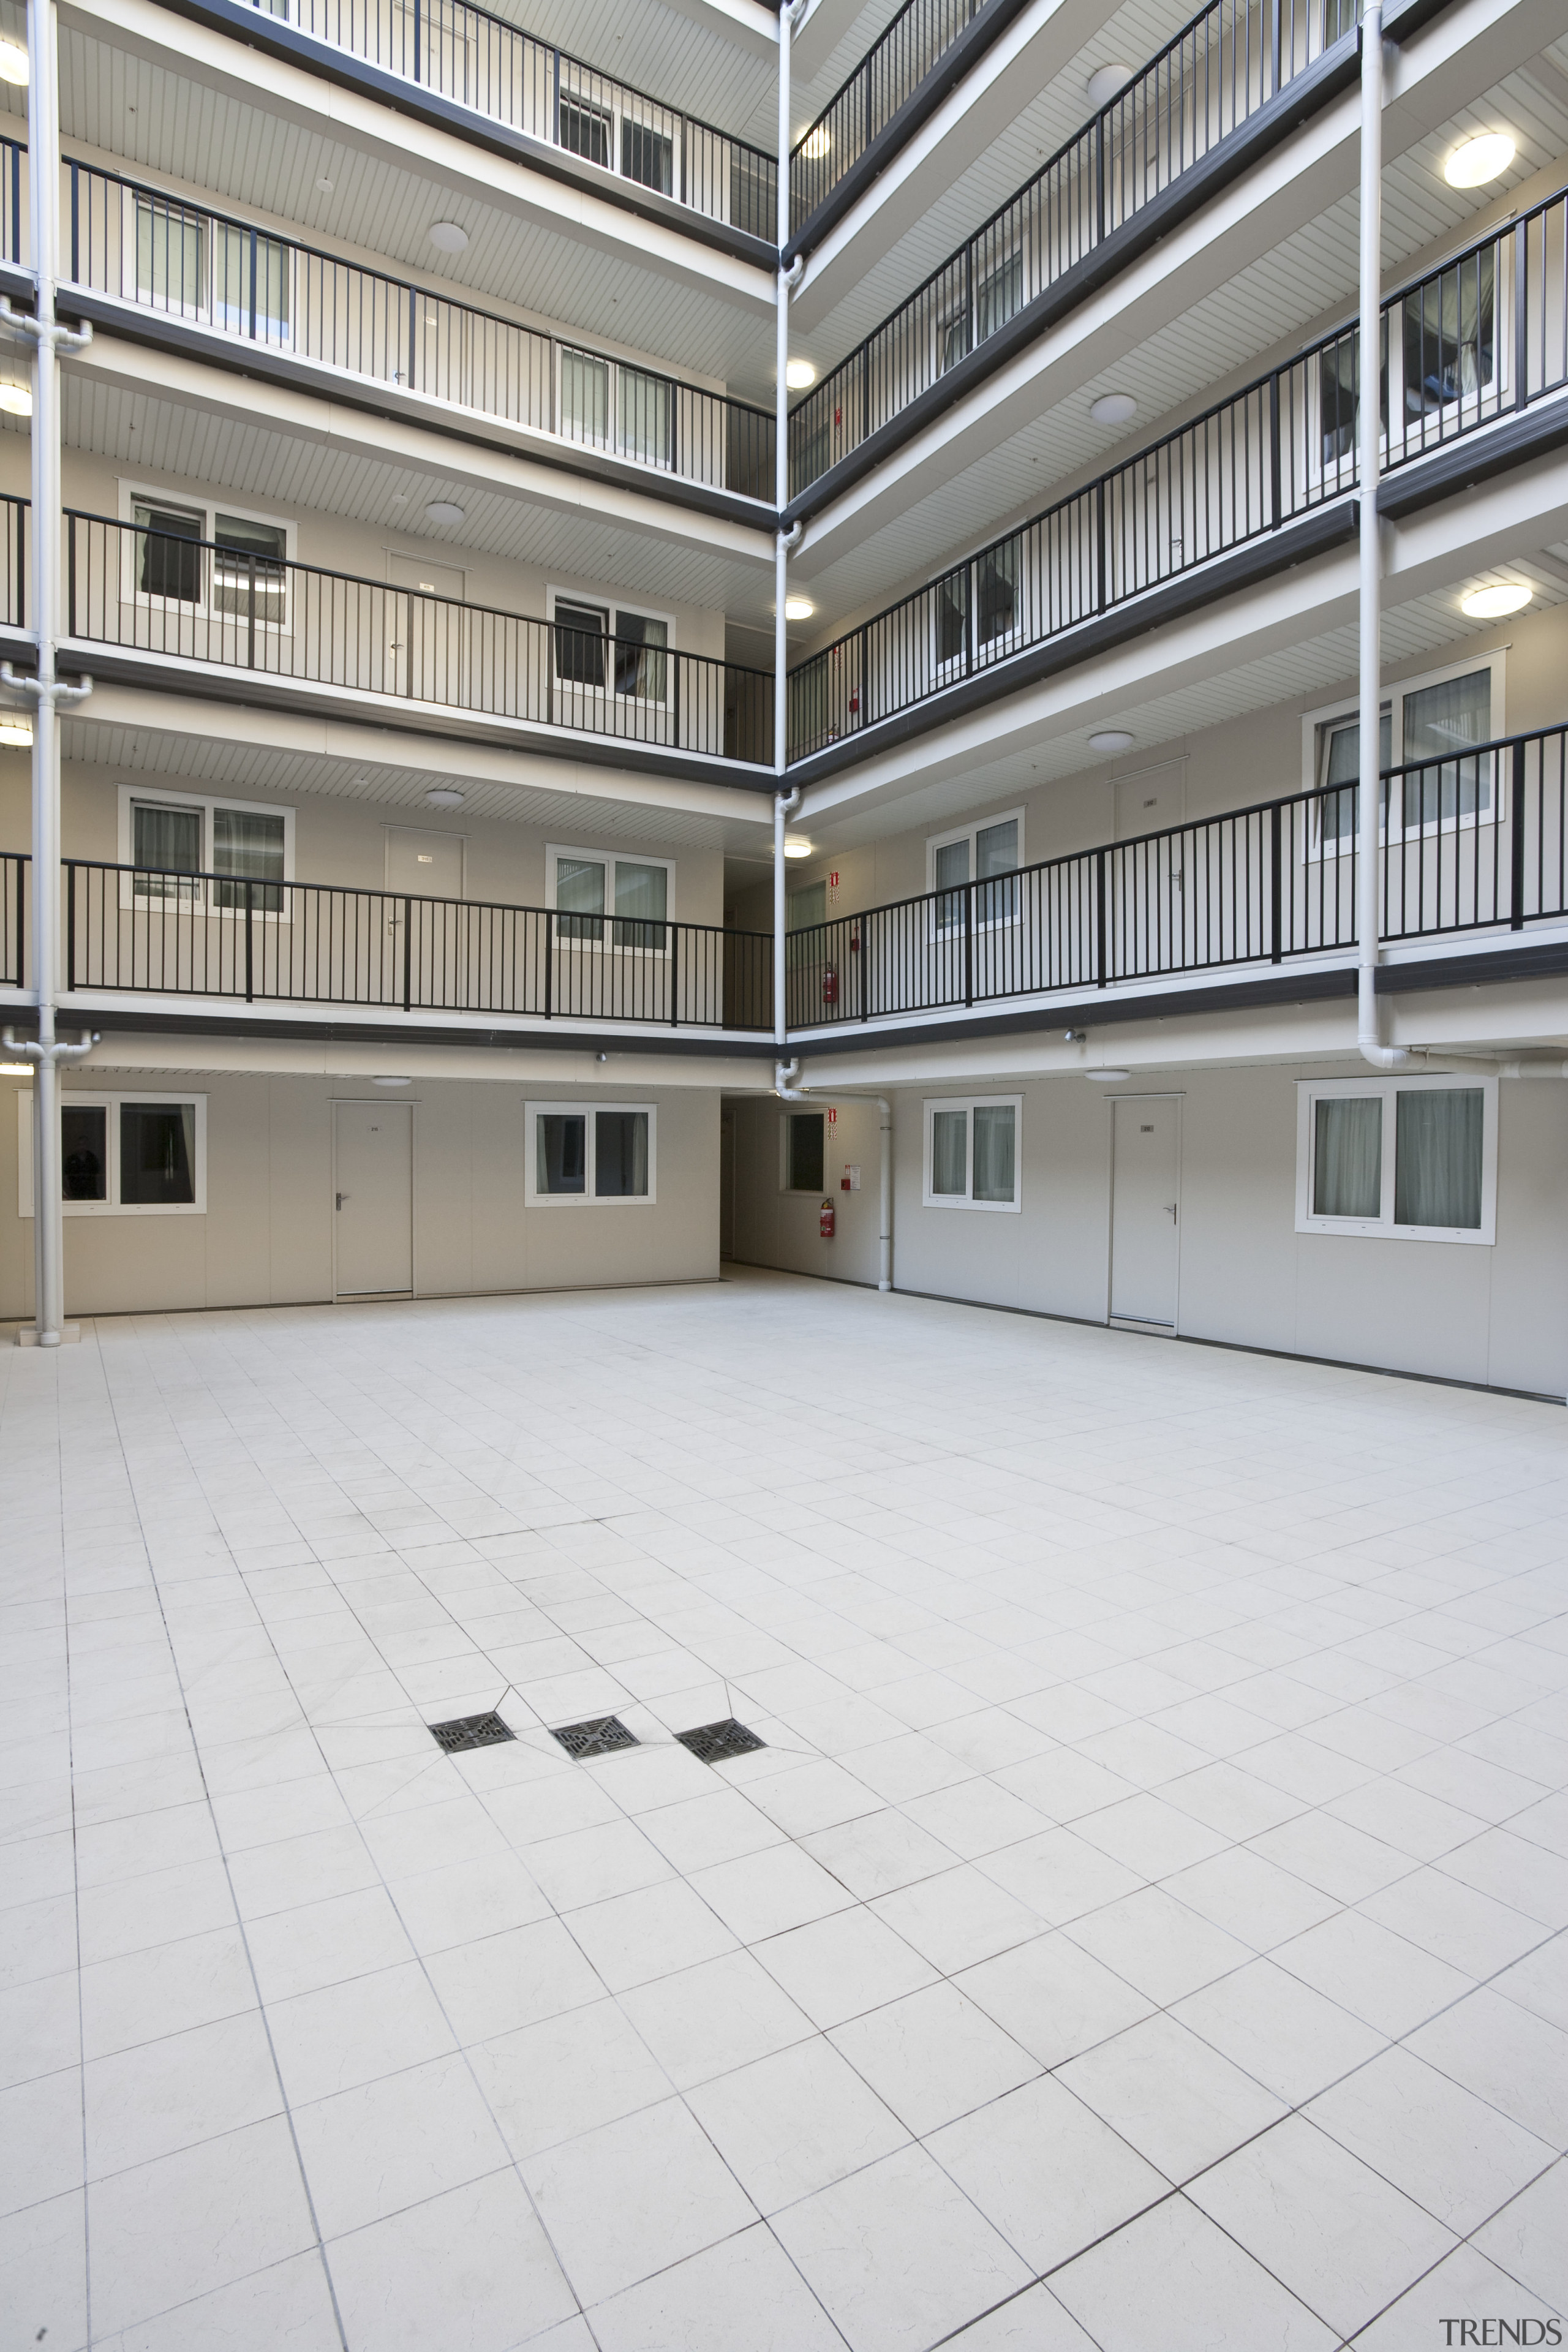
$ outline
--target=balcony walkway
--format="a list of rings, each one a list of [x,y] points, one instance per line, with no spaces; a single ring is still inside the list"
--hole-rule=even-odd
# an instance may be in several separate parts
[[[1437,2314],[1544,2315],[1560,2303],[1568,2042],[1563,2009],[1563,1417],[1545,1405],[753,1275],[711,1289],[110,1319],[54,1358],[0,1349],[10,1763],[0,1810],[13,2075],[3,2180],[15,2326],[66,2351],[92,2340],[358,2352],[441,2345],[574,2352],[877,2352],[934,2345],[1146,2352],[1205,2343],[1398,2352],[1440,2339]],[[588,1764],[569,1760],[547,1727],[616,1712],[642,1744]],[[426,1726],[499,1706],[516,1740],[449,1759]],[[672,1736],[733,1715],[766,1745],[715,1768]],[[823,1361],[854,1365],[854,1405],[820,1393]]]

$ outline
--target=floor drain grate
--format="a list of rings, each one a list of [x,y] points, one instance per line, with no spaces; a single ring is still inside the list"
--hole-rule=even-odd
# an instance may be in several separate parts
[[[737,1720],[732,1718],[676,1734],[676,1738],[700,1760],[716,1763],[762,1748],[766,1745],[753,1733]]]
[[[444,1752],[450,1754],[479,1748],[513,1739],[515,1735],[498,1714],[491,1712],[428,1726],[432,1735]]]
[[[611,1716],[553,1728],[553,1735],[574,1759],[584,1759],[639,1744],[636,1738],[617,1717]]]

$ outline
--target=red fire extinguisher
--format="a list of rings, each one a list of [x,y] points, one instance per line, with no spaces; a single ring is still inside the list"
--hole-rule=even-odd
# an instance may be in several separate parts
[[[838,1000],[838,977],[836,966],[828,965],[824,969],[822,983],[822,999],[825,1004],[836,1004]]]
[[[836,1205],[831,1199],[823,1199],[819,1218],[819,1234],[822,1239],[829,1241],[835,1237],[836,1226]]]

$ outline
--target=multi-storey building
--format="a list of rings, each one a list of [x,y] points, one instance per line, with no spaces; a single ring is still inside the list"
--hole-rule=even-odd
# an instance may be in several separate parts
[[[1070,0],[808,0],[784,21],[760,0],[73,0],[58,23],[58,141],[49,119],[49,10],[7,34],[0,290],[89,339],[60,353],[58,504],[27,433],[53,415],[23,326],[7,348],[0,649],[23,681],[1,733],[0,999],[22,1048],[44,1013],[92,1050],[63,1073],[60,1150],[67,1313],[712,1278],[721,1255],[872,1282],[903,1288],[1562,1395],[1568,1387],[1567,1087],[1568,966],[1568,39],[1540,0],[1402,0],[1366,72],[1353,0],[1079,7]],[[34,1313],[32,1062],[1,1079],[0,1313]],[[48,834],[48,726],[27,716],[41,639],[81,698],[58,711],[59,870]],[[1358,266],[1363,152],[1381,168],[1380,284]],[[1358,306],[1381,308],[1376,433],[1361,411]],[[1355,783],[1374,726],[1383,779],[1369,826]],[[1382,630],[1376,693],[1357,638],[1370,613]]]

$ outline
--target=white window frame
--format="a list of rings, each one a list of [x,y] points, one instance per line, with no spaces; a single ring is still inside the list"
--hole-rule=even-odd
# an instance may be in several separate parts
[[[790,1138],[792,1119],[797,1117],[821,1117],[823,1128],[823,1192],[828,1190],[828,1143],[833,1131],[833,1124],[828,1118],[828,1104],[792,1106],[781,1112],[779,1119],[779,1160],[778,1189],[781,1195],[795,1199],[820,1198],[817,1188],[794,1186],[790,1181]]]
[[[557,863],[563,857],[603,865],[606,877],[606,903],[605,914],[599,919],[605,927],[597,939],[554,936],[552,943],[557,950],[645,956],[667,960],[672,950],[671,928],[675,922],[676,860],[628,850],[546,843],[545,906],[550,912],[557,912]],[[616,916],[614,907],[613,869],[617,860],[663,868],[667,877],[667,908],[663,921],[666,936],[663,947],[615,945],[613,932],[607,927],[617,921],[638,921],[641,918]]]
[[[1005,1213],[1021,1213],[1022,1173],[1022,1095],[994,1094],[975,1097],[926,1098],[922,1105],[922,1205],[931,1208]],[[977,1108],[1011,1108],[1015,1112],[1014,1197],[1010,1202],[979,1201],[973,1197],[973,1113]],[[933,1160],[933,1123],[936,1113],[963,1111],[967,1115],[965,1142],[965,1191],[963,1194],[935,1193],[932,1188]]]
[[[278,923],[291,920],[288,890],[295,878],[295,808],[290,804],[254,803],[223,793],[198,794],[157,789],[143,783],[121,783],[119,788],[117,861],[121,867],[135,867],[133,804],[201,810],[203,825],[203,871],[209,871],[213,853],[214,813],[220,809],[244,814],[282,816],[284,872],[279,884],[258,886],[284,889],[283,907],[274,911],[258,907],[254,910],[258,919]],[[133,872],[121,872],[120,899],[121,907],[152,909],[174,905],[221,918],[242,919],[247,910],[242,906],[221,906],[210,902],[206,882],[194,881],[189,894],[164,899],[135,897]]]
[[[926,838],[927,897],[931,899],[930,934],[933,940],[948,940],[956,927],[941,923],[935,895],[947,889],[936,880],[937,852],[962,840],[968,843],[972,886],[974,881],[978,832],[1014,821],[1017,827],[1018,859],[1013,874],[1021,875],[1026,864],[1026,811],[1022,805],[984,816]],[[1017,926],[1022,920],[1022,887],[1014,894],[1014,911],[976,922],[974,934]],[[994,877],[991,880],[999,882],[1005,877]]]
[[[547,590],[547,619],[553,630],[558,601],[579,606],[590,606],[609,613],[609,630],[606,638],[606,683],[602,687],[563,679],[555,675],[553,642],[550,653],[550,682],[554,695],[590,698],[640,705],[651,710],[670,710],[673,704],[671,667],[666,667],[666,691],[662,698],[619,694],[613,684],[614,646],[618,622],[624,611],[639,618],[659,621],[667,627],[667,642],[663,651],[672,666],[677,655],[675,616],[670,613],[625,601],[603,590],[550,586]]]
[[[1453,1073],[1411,1076],[1298,1080],[1298,1129],[1295,1230],[1299,1233],[1385,1240],[1489,1246],[1495,1244],[1496,1207],[1498,1078]],[[1478,1228],[1453,1228],[1394,1223],[1397,1096],[1401,1091],[1480,1091],[1483,1095],[1481,1223]],[[1378,1097],[1383,1103],[1380,1214],[1375,1220],[1319,1215],[1311,1208],[1316,1108],[1319,1100]]]
[[[638,1209],[657,1204],[657,1105],[647,1101],[539,1101],[524,1099],[524,1200],[526,1207],[546,1209]],[[596,1178],[596,1148],[595,1116],[600,1112],[645,1114],[648,1121],[648,1189],[645,1194],[598,1196],[594,1188]],[[583,1193],[540,1192],[537,1182],[537,1121],[541,1115],[580,1117],[585,1119],[585,1188]]]
[[[174,1088],[145,1088],[110,1091],[68,1088],[59,1090],[62,1108],[103,1108],[106,1112],[107,1178],[103,1202],[62,1202],[63,1216],[86,1218],[205,1215],[207,1208],[206,1094]],[[187,1203],[123,1203],[120,1202],[120,1110],[126,1104],[195,1108],[194,1201]],[[34,1090],[25,1087],[18,1093],[18,1218],[30,1222],[34,1215]]]
[[[249,630],[249,616],[216,612],[211,600],[212,575],[216,563],[214,545],[217,515],[222,514],[284,533],[284,563],[297,562],[297,524],[279,515],[249,509],[237,502],[130,481],[122,478],[119,484],[119,512],[122,525],[122,602],[147,609],[174,605],[196,617],[208,616],[226,627]],[[143,503],[200,518],[201,561],[199,598],[187,604],[142,591],[137,583],[135,506]],[[292,579],[286,572],[282,619],[275,623],[258,614],[255,625],[282,638],[292,635]]]
[[[1399,679],[1384,686],[1381,698],[1391,709],[1391,768],[1404,764],[1405,704],[1407,697],[1485,669],[1490,672],[1489,740],[1501,740],[1507,733],[1505,700],[1507,645],[1432,670]],[[1356,721],[1356,706],[1341,700],[1302,714],[1302,790],[1312,796],[1310,820],[1306,828],[1305,856],[1309,861],[1351,854],[1352,835],[1324,839],[1321,821],[1321,799],[1325,789],[1319,778],[1321,734],[1330,727]],[[1387,812],[1380,808],[1380,840],[1392,844],[1442,830],[1493,824],[1506,820],[1505,793],[1507,782],[1502,763],[1495,761],[1489,808],[1446,822],[1439,820],[1405,831],[1402,810],[1394,812],[1392,793]]]
[[[130,300],[156,315],[198,324],[257,348],[282,351],[293,350],[299,280],[298,245],[289,236],[258,227],[254,232],[259,241],[282,247],[286,256],[289,313],[286,336],[258,333],[254,340],[247,328],[232,328],[217,320],[216,298],[216,252],[219,234],[231,229],[247,242],[252,229],[165,190],[139,187],[130,192],[124,217],[121,288],[130,289]],[[203,248],[198,295],[195,301],[161,307],[143,292],[140,279],[139,226],[142,205],[150,202],[195,219],[199,225]],[[267,314],[258,306],[258,320]],[[262,13],[279,14],[275,8]]]

